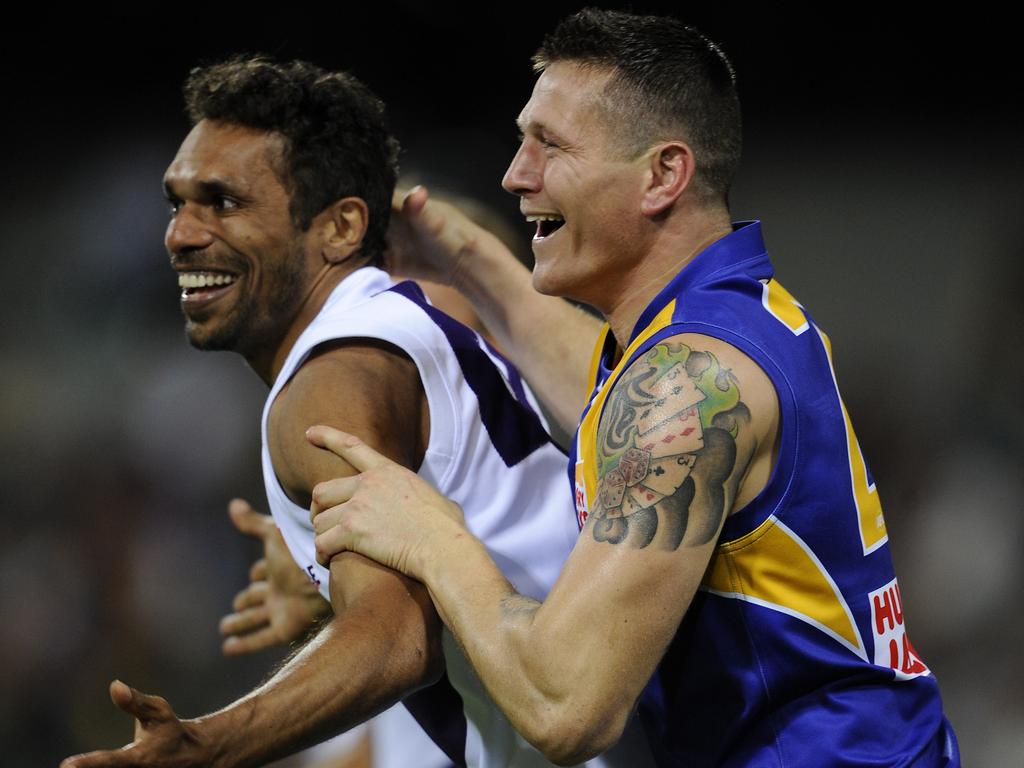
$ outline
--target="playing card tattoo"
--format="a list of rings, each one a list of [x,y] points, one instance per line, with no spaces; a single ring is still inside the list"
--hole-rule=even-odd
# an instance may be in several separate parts
[[[595,540],[637,547],[655,546],[670,549],[707,543],[717,534],[725,514],[725,484],[735,468],[737,434],[750,423],[750,413],[740,398],[738,381],[730,370],[722,368],[713,353],[694,350],[685,344],[669,341],[657,345],[628,369],[612,387],[598,430],[598,493],[589,523]]]

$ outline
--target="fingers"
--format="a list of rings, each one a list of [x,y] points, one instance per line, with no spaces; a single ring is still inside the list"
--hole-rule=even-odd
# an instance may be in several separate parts
[[[262,628],[270,623],[270,614],[266,606],[259,606],[230,614],[222,618],[219,625],[219,632],[226,637],[237,636],[249,634]]]
[[[229,516],[235,526],[241,533],[258,538],[262,538],[272,531],[274,526],[271,517],[258,512],[249,505],[245,500],[236,498],[230,501],[228,507]]]
[[[349,463],[359,472],[390,465],[391,461],[374,450],[357,437],[330,427],[318,425],[309,428],[306,432],[307,439],[313,444],[330,451]]]
[[[253,582],[266,581],[268,572],[268,562],[266,558],[261,558],[254,562],[250,569],[249,574],[250,581]]]
[[[339,478],[317,484],[312,491],[311,522],[315,523],[316,518],[326,510],[349,501],[355,493],[359,485],[360,476]]]
[[[234,610],[239,612],[252,607],[263,605],[267,600],[269,593],[269,584],[265,581],[257,581],[252,583],[236,595],[233,601],[232,606]]]
[[[322,565],[328,567],[333,557],[349,549],[349,533],[340,526],[333,526],[321,534],[315,537],[316,560]]]
[[[426,188],[420,184],[410,189],[404,196],[402,203],[401,209],[404,214],[410,217],[418,216],[422,211],[426,204],[429,198],[429,194]]]
[[[67,758],[60,764],[60,768],[122,768],[136,765],[134,758],[129,752],[122,750],[112,750],[110,751],[98,751],[78,755]]]
[[[312,520],[313,527],[315,535],[320,535],[336,525],[344,518],[345,508],[343,504],[329,507],[315,515]]]
[[[237,656],[260,651],[280,644],[282,641],[277,630],[271,625],[268,611],[262,607],[225,617],[221,623],[221,631],[226,637],[222,644],[222,652],[227,656]]]
[[[259,630],[251,633],[226,638],[222,644],[222,652],[227,656],[238,656],[261,651],[280,645],[282,641],[274,628],[269,625]]]
[[[165,700],[159,697],[143,694],[116,679],[110,684],[109,693],[112,701],[117,707],[136,718],[136,740],[139,733],[139,726],[155,720],[169,720],[175,717],[173,712]],[[70,757],[61,762],[60,768],[120,768],[133,767],[139,764],[134,750],[130,746],[119,750],[97,751]]]

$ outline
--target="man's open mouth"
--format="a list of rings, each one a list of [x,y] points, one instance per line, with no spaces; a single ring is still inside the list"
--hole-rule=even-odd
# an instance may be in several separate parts
[[[178,273],[178,283],[182,291],[182,299],[199,299],[212,298],[222,292],[237,280],[237,275],[214,271],[188,271]]]
[[[561,227],[565,222],[563,217],[553,214],[526,215],[527,222],[537,222],[537,229],[534,238],[535,240],[545,238]]]

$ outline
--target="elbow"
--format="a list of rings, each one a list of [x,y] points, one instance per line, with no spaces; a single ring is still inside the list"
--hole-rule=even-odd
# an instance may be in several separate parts
[[[440,680],[446,670],[446,664],[441,639],[441,632],[440,630],[430,633],[427,639],[426,650],[419,671],[420,681],[423,686],[432,685]]]
[[[586,761],[610,749],[620,740],[632,711],[631,707],[621,707],[614,703],[592,708],[569,703],[537,713],[530,725],[524,725],[522,732],[525,738],[552,763],[564,766],[575,765]]]
[[[409,626],[409,631],[398,634],[406,639],[406,644],[403,650],[396,654],[397,648],[393,650],[391,658],[394,663],[396,655],[405,659],[400,665],[403,670],[407,690],[412,691],[434,684],[443,676],[446,666],[441,637],[440,623],[434,624],[428,620],[425,633],[421,625]],[[408,643],[409,637],[414,637],[419,634],[416,642]]]

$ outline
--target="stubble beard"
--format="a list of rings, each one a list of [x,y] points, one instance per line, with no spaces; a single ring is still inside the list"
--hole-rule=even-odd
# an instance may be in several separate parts
[[[238,298],[233,307],[220,323],[207,331],[202,323],[192,321],[186,314],[185,332],[189,342],[194,348],[204,351],[233,351],[248,357],[277,342],[283,337],[303,298],[301,250],[291,249],[288,255],[273,264],[273,268],[264,272],[263,280],[275,287],[273,295],[260,299],[251,295],[251,284],[238,287],[247,291]]]

